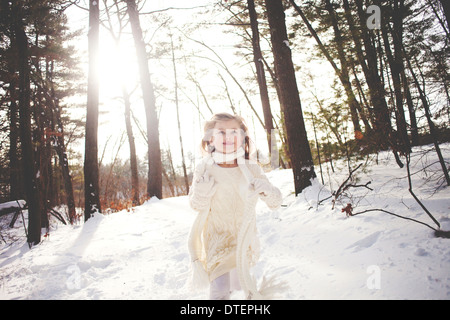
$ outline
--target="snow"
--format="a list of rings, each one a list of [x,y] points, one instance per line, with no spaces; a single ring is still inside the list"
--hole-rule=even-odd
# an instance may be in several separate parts
[[[25,200],[15,200],[17,201],[13,201],[5,202],[0,204],[0,211],[4,211],[2,210],[8,211],[6,210],[22,209],[26,204]]]
[[[371,180],[372,192],[366,188],[350,188],[345,199],[336,202],[334,210],[330,199],[322,201],[347,178],[348,168],[346,162],[334,162],[336,172],[332,173],[329,166],[323,165],[325,181],[323,186],[317,178],[311,186],[297,197],[293,195],[292,170],[272,170],[267,176],[284,194],[283,207],[273,212],[260,200],[257,206],[257,222],[262,251],[260,261],[251,271],[259,281],[264,274],[273,274],[290,287],[279,295],[283,299],[450,299],[450,239],[435,237],[432,228],[378,211],[348,217],[340,210],[350,201],[355,212],[377,208],[422,221],[432,226],[436,226],[410,195],[407,188],[406,168],[400,169],[395,163],[392,153],[384,152],[368,160],[366,169],[355,172],[361,185]],[[45,237],[41,244],[30,249],[24,239],[8,245],[2,243],[0,249],[0,298],[4,300],[17,299],[161,299],[176,300],[209,298],[207,290],[193,290],[190,285],[190,261],[187,246],[187,237],[196,214],[189,208],[187,196],[159,200],[153,199],[132,210],[105,215],[97,214],[86,223],[72,226],[53,223],[49,238]],[[434,151],[425,153],[431,146],[415,149],[412,157],[413,189],[418,197],[441,224],[441,230],[450,230],[450,197],[448,187],[440,186],[442,173]],[[450,144],[442,144],[444,158],[449,161]],[[242,292],[234,292],[231,297],[235,299],[244,299]],[[14,232],[23,234],[22,223],[17,223]],[[353,164],[353,168],[361,162],[367,163],[365,159]],[[419,169],[428,166],[425,172]]]

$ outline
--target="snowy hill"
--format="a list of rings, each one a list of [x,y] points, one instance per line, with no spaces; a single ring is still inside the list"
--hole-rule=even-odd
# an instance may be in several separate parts
[[[348,175],[347,163],[334,163],[336,173],[324,167],[325,186],[319,183],[320,179],[295,199],[293,195],[292,171],[288,170],[276,170],[268,173],[269,179],[283,191],[284,205],[278,211],[272,212],[259,200],[257,207],[257,222],[262,250],[260,262],[251,271],[260,280],[264,273],[276,274],[279,279],[288,283],[289,288],[281,294],[280,299],[450,299],[450,239],[436,238],[431,228],[378,211],[348,217],[340,210],[348,203],[352,203],[354,213],[369,209],[382,209],[436,226],[407,191],[406,168],[401,169],[396,165],[391,153],[380,153],[376,162],[375,156],[368,161],[367,169],[355,172],[360,184],[370,183],[372,191],[364,187],[350,188],[345,197],[332,209],[331,199],[320,201],[330,196],[330,190],[336,190]],[[151,200],[129,212],[124,211],[104,216],[99,214],[83,225],[69,226],[57,225],[39,246],[29,249],[23,239],[8,247],[2,243],[0,249],[0,299],[207,299],[208,293],[204,291],[193,291],[189,285],[189,257],[186,240],[196,214],[189,208],[187,196],[160,200]],[[437,177],[442,174],[435,152],[425,153],[431,146],[416,149],[411,161],[414,192],[440,223],[443,230],[450,230],[450,196],[448,187],[435,188],[442,183]],[[441,146],[448,163],[450,156],[450,145],[446,144]],[[243,299],[242,292],[232,294],[233,299]],[[15,232],[23,233],[18,220]]]

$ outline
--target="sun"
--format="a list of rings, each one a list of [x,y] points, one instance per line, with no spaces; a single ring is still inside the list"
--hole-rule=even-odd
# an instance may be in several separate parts
[[[112,98],[117,98],[118,96],[122,96],[122,86],[126,87],[128,91],[132,90],[138,83],[139,77],[135,51],[133,43],[130,44],[129,41],[121,40],[119,44],[116,44],[114,40],[106,38],[101,41],[99,51],[99,69],[98,67],[101,94],[105,99]]]
[[[100,39],[98,58],[98,64],[97,68],[99,83],[99,128],[98,132],[99,146],[100,150],[106,149],[105,162],[112,161],[121,142],[124,146],[121,149],[121,157],[126,157],[130,155],[127,151],[127,144],[123,139],[126,132],[125,118],[124,87],[130,96],[131,109],[134,116],[132,119],[138,119],[141,123],[141,119],[145,119],[145,114],[141,104],[141,94],[139,76],[139,72],[134,45],[133,43],[122,41],[118,45],[106,35]],[[140,138],[138,130],[134,129],[135,138]],[[135,126],[134,121],[131,125]]]

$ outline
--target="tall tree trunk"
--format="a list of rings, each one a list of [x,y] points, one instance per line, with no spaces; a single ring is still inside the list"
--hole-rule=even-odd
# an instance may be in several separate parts
[[[9,147],[9,175],[10,195],[9,193],[10,200],[16,200],[23,196],[23,191],[20,182],[20,166],[18,150],[19,134],[18,112],[17,97],[18,92],[17,87],[18,87],[17,78],[16,76],[10,77],[9,88],[10,99],[9,114]],[[11,36],[10,41],[10,53],[13,57],[18,55],[17,51],[16,40],[14,36]],[[17,73],[17,63],[16,59],[12,59],[8,65],[8,72],[12,75]],[[2,4],[2,10],[7,10],[6,4]]]
[[[146,50],[139,18],[139,13],[137,9],[135,0],[126,0],[127,6],[127,10],[130,21],[139,67],[140,78],[144,104],[146,112],[147,122],[148,157],[149,164],[148,173],[148,178],[147,193],[149,198],[155,196],[160,199],[162,198],[162,171],[161,154],[159,136],[159,127],[156,109],[156,102],[153,85],[151,79],[149,70]]]
[[[45,228],[47,232],[49,227],[48,213],[50,208],[49,195],[49,173],[48,168],[51,161],[51,152],[49,142],[47,137],[51,136],[46,131],[51,131],[48,120],[48,108],[45,104],[40,93],[34,99],[34,116],[36,127],[33,133],[34,141],[38,140],[39,148],[35,148],[35,157],[36,165],[39,167],[38,172],[39,194],[38,198],[41,203],[41,228]]]
[[[125,121],[128,140],[129,144],[130,154],[130,165],[131,175],[132,197],[132,201],[134,206],[140,205],[139,186],[139,178],[138,174],[137,161],[135,141],[132,128],[131,121],[131,107],[130,96],[126,88],[125,84],[122,84],[122,93],[124,101],[125,109]]]
[[[316,177],[310,148],[306,132],[295,74],[290,47],[288,42],[283,5],[281,0],[265,0],[270,31],[275,68],[281,95],[280,100],[283,112],[290,157],[294,176],[295,195],[299,194],[307,187],[311,185],[311,180]]]
[[[18,64],[17,64],[19,76],[18,84],[19,92],[18,98],[19,102],[19,110],[20,132],[22,155],[22,166],[29,220],[27,241],[30,247],[39,244],[41,239],[41,214],[42,210],[38,196],[39,192],[37,183],[31,131],[30,84],[30,69],[29,60],[28,39],[26,35],[22,17],[21,5],[13,2],[11,5],[12,10],[13,26],[18,55]]]
[[[71,224],[75,223],[76,216],[76,212],[74,195],[72,179],[69,166],[66,147],[64,139],[64,128],[62,120],[60,105],[55,93],[53,77],[54,71],[54,61],[52,60],[49,64],[50,66],[47,77],[49,79],[50,91],[51,96],[49,100],[51,104],[52,114],[53,132],[55,140],[57,141],[55,148],[59,159],[59,165],[61,170],[65,193],[65,202],[68,208],[68,213],[69,221]]]
[[[417,121],[415,112],[415,108],[411,94],[409,86],[409,81],[406,75],[405,70],[402,70],[401,75],[403,90],[408,108],[409,117],[410,123],[411,141],[411,145],[414,146],[418,146],[419,144],[419,137]]]
[[[355,84],[357,93],[359,97],[359,101],[357,105],[358,109],[358,111],[364,124],[365,128],[365,132],[370,134],[372,129],[369,120],[370,115],[366,114],[368,113],[368,109],[364,109],[367,108],[368,104],[366,97],[362,89],[361,83],[359,79],[355,68],[355,64],[354,61],[351,61],[351,67],[354,77]]]
[[[184,149],[181,130],[180,118],[179,109],[178,88],[177,73],[175,59],[175,55],[172,35],[170,34],[171,43],[172,59],[174,74],[174,85],[175,97],[175,101],[177,120],[179,138],[180,144],[180,148],[182,160],[182,165],[183,171],[186,190],[186,194],[189,194],[189,181],[187,173],[186,164],[185,160]]]
[[[394,56],[395,66],[400,70],[396,70],[400,79],[400,83],[407,80],[402,78],[402,74],[405,68],[403,63],[404,57],[402,48],[403,44],[403,26],[404,4],[404,0],[394,0],[394,28],[393,32],[394,38],[394,49],[395,51]],[[409,93],[404,91],[409,91],[407,84],[403,86],[403,95],[396,98],[400,106],[399,111],[401,114],[401,124],[402,138],[406,148],[407,153],[411,151],[411,144],[407,132],[407,126],[405,117],[405,113],[403,105],[403,97],[407,97]],[[410,123],[411,131],[415,130],[417,135],[417,126],[414,113],[414,119],[410,119]],[[402,92],[401,88],[396,90],[398,90],[399,94]],[[407,106],[408,104],[408,97],[407,100]]]
[[[348,100],[348,105],[353,125],[355,131],[361,132],[361,128],[359,123],[359,119],[357,110],[359,109],[359,104],[352,90],[349,75],[349,69],[346,56],[343,45],[344,45],[344,41],[342,37],[341,31],[338,25],[338,20],[336,16],[336,13],[330,1],[331,0],[325,0],[326,5],[326,9],[329,13],[329,14],[334,32],[337,51],[341,67],[340,70],[341,77],[341,81],[344,87]]]
[[[272,115],[266,80],[264,66],[263,58],[260,46],[260,41],[258,25],[257,14],[255,8],[254,0],[247,0],[248,9],[249,13],[252,35],[253,58],[256,70],[258,84],[260,93],[260,97],[263,111],[264,119],[264,125],[266,132],[269,151],[271,155],[272,152],[277,153],[276,150],[272,150],[272,148],[276,147],[276,141],[272,144],[272,131],[274,128],[272,120],[273,116]]]
[[[387,19],[383,19],[381,26],[381,31],[386,54],[391,72],[391,76],[394,88],[396,113],[396,119],[398,136],[400,144],[399,147],[403,153],[408,153],[411,151],[407,130],[404,107],[403,106],[403,98],[401,82],[401,74],[403,67],[401,48],[402,34],[402,20],[403,0],[400,4],[401,8],[399,8],[399,4],[397,0],[394,1],[393,19],[394,29],[391,30],[395,52],[393,54],[389,43]],[[377,5],[382,5],[377,1]]]
[[[98,65],[99,29],[99,6],[97,0],[89,0],[89,27],[88,40],[89,62],[88,88],[87,101],[86,125],[85,146],[84,175],[85,187],[85,222],[96,212],[101,212],[99,181],[98,146],[98,118],[99,96],[99,81],[97,69]]]
[[[406,104],[408,108],[410,124],[411,142],[408,146],[409,149],[411,145],[418,145],[419,141],[417,123],[414,107],[409,87],[408,80],[405,73],[405,67],[403,62],[406,57],[403,52],[403,26],[404,4],[404,0],[394,0],[393,25],[393,30],[390,31],[393,36],[393,41],[395,53],[394,56],[395,66],[399,69],[395,71],[399,73],[399,74],[403,91],[403,98],[406,99]],[[396,98],[398,101],[398,105],[400,102],[400,97],[396,94]],[[402,119],[405,123],[406,128],[406,120]],[[408,139],[407,135],[404,139]]]
[[[56,121],[57,127],[58,132],[55,133],[57,141],[56,150],[59,160],[59,165],[61,169],[62,176],[64,185],[66,202],[68,209],[69,222],[72,224],[75,223],[76,214],[74,194],[72,181],[66,149],[64,138],[64,130],[61,117],[61,113],[60,108],[58,103],[56,103],[54,111],[54,117]]]
[[[365,23],[365,13],[363,9],[362,0],[355,0],[356,5],[359,18],[361,22],[361,32],[367,64],[362,57],[361,52],[358,56],[361,64],[364,70],[372,104],[375,122],[374,125],[375,132],[379,135],[375,143],[382,148],[386,148],[390,146],[391,128],[390,117],[386,101],[384,96],[385,92],[381,79],[378,73],[377,57],[377,53],[372,40],[373,40]],[[349,25],[353,29],[352,34],[356,47],[360,46],[359,41],[354,32],[355,26],[353,25]]]
[[[21,197],[22,189],[20,186],[20,165],[18,153],[19,148],[18,147],[19,130],[18,121],[18,107],[16,102],[17,94],[16,88],[17,84],[14,76],[10,83],[9,89],[11,100],[9,110],[9,124],[10,122],[9,142],[10,146],[9,151],[9,170],[10,200],[16,200]],[[11,74],[16,73],[15,69]]]
[[[132,194],[132,203],[134,207],[140,204],[140,196],[139,179],[137,161],[135,141],[131,121],[131,109],[130,94],[127,89],[125,79],[121,78],[120,81],[121,83],[122,95],[124,103],[124,109],[125,123],[128,140],[130,155],[131,186]],[[118,0],[114,0],[114,5],[116,9],[117,24],[119,25],[119,30],[117,35],[114,31],[113,23],[111,19],[110,8],[107,4],[108,0],[103,0],[109,28],[108,29],[115,42],[116,50],[120,52],[120,37],[123,31],[125,15],[122,14],[119,6]]]

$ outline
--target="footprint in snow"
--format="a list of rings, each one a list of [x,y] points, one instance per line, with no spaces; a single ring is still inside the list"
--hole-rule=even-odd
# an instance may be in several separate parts
[[[159,285],[163,286],[166,280],[165,277],[165,273],[159,273],[154,275],[154,282]]]
[[[375,244],[379,237],[381,233],[382,232],[375,232],[370,235],[354,243],[346,248],[347,249],[349,249],[354,248],[353,252],[357,252],[368,248]]]

